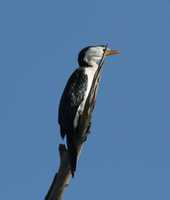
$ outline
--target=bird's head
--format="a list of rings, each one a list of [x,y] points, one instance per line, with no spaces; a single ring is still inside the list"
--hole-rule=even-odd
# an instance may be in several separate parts
[[[78,56],[78,62],[80,67],[92,67],[100,62],[104,54],[104,56],[116,55],[120,53],[118,50],[112,50],[107,47],[104,45],[100,45],[98,46],[90,46],[83,48],[80,52]]]

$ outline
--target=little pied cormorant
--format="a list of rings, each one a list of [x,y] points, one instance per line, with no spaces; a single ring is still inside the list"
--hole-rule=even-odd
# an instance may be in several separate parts
[[[115,55],[119,54],[119,51],[110,49],[103,45],[97,46],[88,46],[81,50],[79,54],[78,59],[79,68],[76,69],[70,77],[66,85],[60,101],[58,117],[58,121],[60,126],[60,132],[62,139],[66,136],[67,146],[69,154],[71,171],[73,177],[76,169],[77,158],[77,154],[78,154],[75,140],[75,136],[78,134],[77,129],[79,121],[79,117],[83,112],[86,101],[92,85],[94,76],[96,71],[103,56]]]

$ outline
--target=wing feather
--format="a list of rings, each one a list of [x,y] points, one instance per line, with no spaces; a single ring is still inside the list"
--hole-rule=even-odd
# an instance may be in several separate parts
[[[60,131],[62,139],[67,134],[73,134],[74,132],[74,121],[76,116],[77,118],[77,113],[79,109],[78,109],[84,98],[84,95],[87,88],[87,82],[88,78],[86,74],[85,75],[84,70],[83,68],[79,68],[75,70],[69,79],[66,85],[60,101],[58,117],[58,121],[60,125]]]

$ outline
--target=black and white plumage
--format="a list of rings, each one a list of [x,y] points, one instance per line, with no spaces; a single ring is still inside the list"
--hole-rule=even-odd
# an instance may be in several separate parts
[[[76,69],[70,77],[66,85],[60,101],[59,110],[58,120],[60,127],[60,132],[63,139],[66,135],[67,146],[69,154],[72,177],[76,169],[77,157],[78,151],[77,153],[76,141],[76,137],[78,133],[79,118],[83,112],[86,101],[92,85],[94,76],[98,68],[98,64],[104,55],[105,56],[112,55],[120,53],[115,50],[111,50],[102,45],[98,46],[90,46],[85,48],[80,51],[78,58],[79,68]]]

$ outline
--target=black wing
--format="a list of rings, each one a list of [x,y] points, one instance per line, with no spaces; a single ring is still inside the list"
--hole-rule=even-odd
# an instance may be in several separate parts
[[[69,79],[67,83],[63,93],[60,101],[58,117],[58,121],[60,125],[60,130],[61,136],[63,139],[65,135],[74,134],[74,120],[79,106],[82,102],[83,101],[85,92],[87,88],[87,84],[88,78],[86,74],[84,73],[84,69],[82,68],[77,68],[79,69],[75,70]]]

